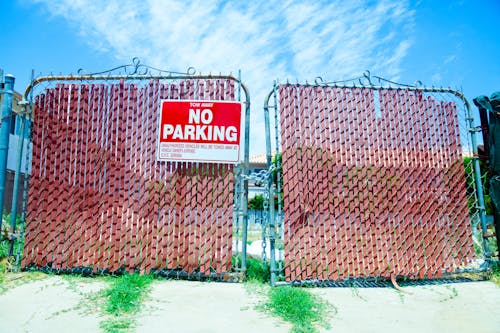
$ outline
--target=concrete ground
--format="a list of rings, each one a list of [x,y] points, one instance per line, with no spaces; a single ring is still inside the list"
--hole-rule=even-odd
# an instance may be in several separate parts
[[[12,281],[8,290],[3,292],[0,296],[0,332],[10,333],[21,332],[99,332],[99,312],[94,311],[86,306],[86,295],[93,294],[105,286],[101,281],[78,283],[56,276],[48,276],[40,280],[26,281]]]
[[[331,303],[334,307],[329,319],[331,327],[319,332],[459,332],[500,333],[500,288],[489,281],[432,286],[406,287],[412,294],[404,294],[390,288],[369,288],[365,289],[341,288],[307,289]],[[141,311],[136,317],[135,332],[289,332],[290,325],[255,308],[263,296],[259,291],[241,284],[156,280]],[[58,276],[48,276],[41,280],[6,283],[8,288],[0,294],[0,332],[99,332],[99,324],[103,317],[99,310],[98,292],[107,286],[104,281],[97,279],[70,278]]]
[[[364,332],[368,333],[385,332],[413,332],[500,333],[500,287],[490,282],[471,282],[430,286],[409,287],[403,288],[413,294],[405,294],[390,288],[375,288],[357,289],[343,288],[313,289],[312,291],[332,304],[336,308],[337,312],[331,319],[332,328],[321,332]]]

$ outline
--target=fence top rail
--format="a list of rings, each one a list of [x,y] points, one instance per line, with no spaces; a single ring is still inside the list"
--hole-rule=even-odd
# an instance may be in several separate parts
[[[23,102],[27,103],[30,94],[36,86],[44,82],[63,81],[95,81],[118,80],[137,80],[166,79],[170,80],[185,79],[222,79],[234,81],[240,85],[245,94],[245,103],[249,109],[250,99],[249,91],[241,79],[230,75],[196,74],[195,67],[190,67],[184,72],[179,72],[163,70],[142,64],[138,58],[133,58],[132,64],[125,65],[116,67],[109,70],[93,73],[84,73],[83,69],[78,69],[78,74],[60,75],[49,75],[36,77],[29,83],[24,92],[23,97]]]
[[[423,85],[421,81],[416,81],[414,85],[399,83],[385,79],[379,76],[372,76],[370,71],[366,70],[362,76],[350,79],[333,81],[326,81],[320,76],[316,77],[313,84],[306,81],[305,83],[291,83],[288,81],[283,84],[279,84],[275,83],[275,86],[298,86],[321,87],[344,88],[366,88],[374,90],[405,90],[426,92],[433,93],[450,93],[462,100],[468,112],[471,110],[471,106],[464,94],[460,91],[455,89],[442,87],[428,87]],[[266,96],[264,103],[264,109],[269,108],[269,100],[275,91],[274,87]],[[372,78],[376,79],[377,83],[372,82]]]
[[[245,108],[244,112],[245,116],[244,143],[244,160],[243,167],[245,175],[248,171],[249,161],[249,138],[250,108],[250,94],[248,89],[242,81],[239,74],[237,78],[231,75],[196,74],[195,67],[189,67],[185,73],[158,69],[141,63],[138,57],[132,58],[132,64],[123,65],[104,71],[86,74],[83,69],[79,69],[77,75],[70,74],[68,75],[50,75],[33,78],[24,91],[23,98],[18,104],[24,106],[24,112],[21,113],[26,116],[32,116],[31,104],[33,103],[33,91],[36,86],[44,82],[65,81],[99,81],[122,80],[176,80],[183,79],[204,80],[215,79],[230,80],[236,82],[243,91],[245,96],[244,99]],[[238,100],[240,95],[238,91]]]

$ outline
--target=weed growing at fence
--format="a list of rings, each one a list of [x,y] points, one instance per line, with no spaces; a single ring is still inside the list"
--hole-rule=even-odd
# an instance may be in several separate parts
[[[11,266],[11,264],[9,261],[8,254],[9,242],[7,241],[1,241],[0,244],[0,286],[1,291],[5,291],[6,287],[4,285],[7,281],[7,274],[10,270]]]
[[[105,313],[109,315],[109,318],[101,323],[101,328],[106,332],[124,332],[133,328],[134,320],[133,315],[139,311],[140,307],[153,279],[151,275],[141,275],[133,274],[131,275],[125,275],[118,277],[112,279],[111,286],[104,292],[106,300],[104,307]]]
[[[248,281],[257,281],[263,283],[270,281],[270,268],[268,263],[256,258],[248,257],[246,262],[247,268],[245,280]]]
[[[7,259],[5,258],[0,257],[0,286],[3,286],[6,281],[7,261]]]
[[[268,301],[263,307],[273,314],[280,317],[284,320],[290,322],[293,326],[291,332],[296,333],[317,332],[317,327],[322,326],[328,329],[327,316],[331,306],[326,302],[322,300],[317,296],[304,289],[286,286],[270,288],[268,295]]]
[[[498,265],[493,266],[492,270],[492,274],[491,279],[493,282],[499,286],[500,286],[500,264],[496,264]]]
[[[0,259],[2,259],[8,256],[8,249],[9,245],[8,241],[1,241],[0,244]]]
[[[9,248],[10,244],[8,240],[0,241],[0,293],[7,291],[10,288],[29,281],[34,280],[38,280],[44,277],[43,274],[37,273],[24,274],[14,273],[11,272],[15,269],[14,257],[9,257]],[[22,246],[23,242],[16,241],[14,244],[14,253],[17,253],[18,247]]]

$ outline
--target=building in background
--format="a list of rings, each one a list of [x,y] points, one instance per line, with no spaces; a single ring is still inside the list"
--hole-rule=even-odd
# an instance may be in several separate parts
[[[19,92],[14,92],[12,109],[13,113],[11,115],[12,119],[10,129],[9,143],[6,178],[4,201],[3,205],[5,214],[10,213],[12,204],[13,189],[15,172],[18,155],[20,139],[21,137],[20,114],[23,110],[23,106],[19,105],[22,100],[22,96]],[[25,140],[24,142],[19,191],[18,190],[19,199],[23,196],[26,165],[26,152],[29,144],[30,144],[29,140]],[[29,138],[30,125],[26,125],[23,134],[25,138]],[[18,200],[17,211],[20,214],[22,210],[22,200]],[[2,105],[4,96],[0,93],[0,105]],[[31,173],[31,165],[28,165],[28,173]]]

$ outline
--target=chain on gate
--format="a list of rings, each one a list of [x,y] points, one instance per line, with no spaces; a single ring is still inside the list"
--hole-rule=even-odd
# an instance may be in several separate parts
[[[269,204],[269,200],[270,194],[267,185],[272,178],[274,172],[277,168],[276,164],[272,164],[268,169],[264,169],[250,174],[241,176],[243,180],[253,181],[257,184],[261,184],[266,185],[266,190],[264,191],[264,195],[263,210],[265,213],[264,217],[261,218],[262,224],[262,231],[261,235],[262,239],[262,252],[261,257],[263,261],[267,261],[267,251],[268,227],[270,227]]]

